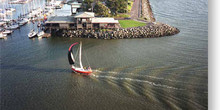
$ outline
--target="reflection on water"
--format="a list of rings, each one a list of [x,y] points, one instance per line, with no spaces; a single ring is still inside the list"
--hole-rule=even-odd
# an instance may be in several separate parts
[[[196,1],[178,0],[150,0],[154,14],[157,20],[175,26],[182,31],[177,35],[168,37],[147,39],[131,39],[109,40],[86,39],[53,37],[46,39],[28,39],[27,34],[31,29],[32,25],[28,24],[17,30],[5,40],[0,40],[1,54],[1,96],[2,110],[22,110],[26,109],[30,110],[49,109],[65,109],[69,110],[76,109],[82,109],[86,110],[91,109],[104,110],[102,109],[116,110],[126,109],[130,110],[143,109],[169,110],[172,109],[189,109],[193,110],[198,109],[207,109],[208,105],[208,61],[207,42],[208,36],[207,32],[208,24],[207,20],[208,14],[207,1],[203,0]],[[83,41],[83,53],[85,53],[94,72],[91,76],[84,76],[72,73],[67,57],[67,51],[69,46],[73,43]],[[87,67],[85,55],[83,56],[83,64]],[[14,6],[19,7],[19,5]]]

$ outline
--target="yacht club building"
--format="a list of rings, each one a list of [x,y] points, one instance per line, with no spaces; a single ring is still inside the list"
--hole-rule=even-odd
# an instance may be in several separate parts
[[[113,18],[105,17],[95,17],[95,14],[92,12],[80,12],[72,16],[54,16],[49,18],[45,23],[46,26],[44,27],[51,29],[77,29],[75,30],[82,29],[108,29],[119,28],[119,22]]]

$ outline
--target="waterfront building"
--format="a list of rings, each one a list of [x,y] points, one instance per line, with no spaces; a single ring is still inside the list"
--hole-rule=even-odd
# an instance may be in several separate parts
[[[45,28],[50,29],[76,29],[74,30],[83,29],[108,29],[119,28],[119,21],[114,19],[115,18],[103,17],[95,17],[95,14],[92,12],[80,12],[72,16],[53,16],[48,19],[45,23]]]

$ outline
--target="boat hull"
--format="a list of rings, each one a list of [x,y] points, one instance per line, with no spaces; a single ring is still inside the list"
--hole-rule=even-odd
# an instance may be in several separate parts
[[[30,39],[36,37],[37,35],[37,33],[35,32],[31,32],[33,33],[29,33],[28,36]]]
[[[79,70],[75,68],[72,67],[72,70],[77,73],[79,73],[85,75],[90,75],[92,72],[92,70]]]
[[[12,33],[14,31],[8,30],[4,31],[3,30],[3,34],[7,34],[8,35]]]

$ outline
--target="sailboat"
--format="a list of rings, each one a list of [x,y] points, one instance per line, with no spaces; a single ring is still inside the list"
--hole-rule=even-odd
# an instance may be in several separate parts
[[[25,13],[24,6],[22,6],[22,14],[20,14],[20,16],[18,20],[19,27],[20,26],[22,26],[26,24],[26,22],[27,24],[29,20],[26,18],[25,19],[25,15],[24,17]]]
[[[6,8],[5,8],[7,16],[8,15],[12,15],[13,12],[17,10],[13,8],[12,9],[11,4],[9,4],[8,0],[6,0]]]
[[[21,20],[20,18],[18,22],[19,26],[22,26],[28,23],[29,20],[26,18],[21,18]]]
[[[69,48],[68,53],[68,57],[69,63],[71,66],[71,68],[74,72],[86,75],[88,75],[92,73],[92,70],[89,66],[87,69],[83,67],[81,59],[82,51],[82,43],[80,42],[81,43],[75,42],[77,43],[73,43]],[[75,60],[72,50],[74,46],[77,46],[75,45],[79,45],[79,63],[80,67],[76,67],[76,65],[73,65],[76,63]]]

